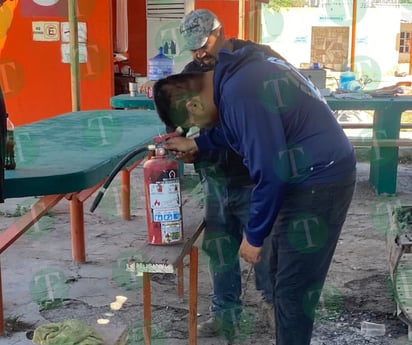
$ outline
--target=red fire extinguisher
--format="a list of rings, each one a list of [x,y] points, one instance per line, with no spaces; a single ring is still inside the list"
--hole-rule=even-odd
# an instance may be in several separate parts
[[[155,154],[151,159],[146,161],[143,167],[148,233],[148,243],[155,245],[167,245],[179,243],[183,241],[183,231],[182,208],[180,184],[179,165],[177,161],[166,156],[166,150],[161,147],[155,149]]]

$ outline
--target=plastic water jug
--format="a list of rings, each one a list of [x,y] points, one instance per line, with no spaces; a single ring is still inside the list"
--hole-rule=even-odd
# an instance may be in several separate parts
[[[159,47],[159,54],[148,60],[148,80],[158,80],[163,78],[173,73],[173,59],[168,57],[163,54],[163,47]]]
[[[349,66],[347,66],[345,70],[345,72],[341,73],[340,77],[339,86],[340,89],[354,91],[359,91],[361,87],[360,88],[360,84],[356,81],[356,77],[354,73],[350,71]]]

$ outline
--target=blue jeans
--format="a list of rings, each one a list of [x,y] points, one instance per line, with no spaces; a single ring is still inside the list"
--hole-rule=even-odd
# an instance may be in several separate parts
[[[202,248],[209,258],[209,268],[213,282],[212,304],[211,309],[217,319],[231,323],[237,322],[241,309],[241,275],[238,251],[243,237],[243,232],[246,228],[249,214],[250,194],[253,186],[228,187],[222,178],[217,179],[203,173],[202,182],[206,201],[205,206],[206,210],[205,214],[206,226],[203,239]],[[271,281],[269,277],[269,269],[266,265],[267,261],[263,261],[259,265],[255,265],[255,271],[257,288],[265,291],[268,300],[271,300],[272,290]]]
[[[276,345],[309,345],[311,341],[315,312],[329,267],[351,202],[355,186],[356,172],[336,183],[316,185],[302,190],[296,190],[287,194],[272,230],[272,242],[273,256],[269,264],[274,287],[273,295],[276,325]]]

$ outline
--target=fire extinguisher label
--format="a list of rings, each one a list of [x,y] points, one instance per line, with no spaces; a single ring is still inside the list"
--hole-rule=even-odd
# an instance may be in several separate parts
[[[166,180],[157,182],[149,185],[150,201],[150,206],[153,210],[160,209],[169,208],[180,207],[181,203],[180,196],[180,186],[179,182],[175,179]]]
[[[181,219],[180,208],[175,208],[177,209],[164,209],[160,210],[156,209],[153,210],[153,221],[158,222],[162,222],[177,221]]]
[[[166,244],[174,242],[179,241],[182,239],[182,226],[181,222],[168,222],[166,223],[162,223],[161,227],[162,229],[162,244]]]

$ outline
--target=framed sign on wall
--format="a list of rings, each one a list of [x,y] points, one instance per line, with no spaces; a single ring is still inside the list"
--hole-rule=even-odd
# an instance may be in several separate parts
[[[346,66],[348,65],[349,39],[349,27],[316,27],[312,27],[311,46],[311,63],[315,62],[320,63],[325,67],[329,68],[336,71],[344,71]]]

